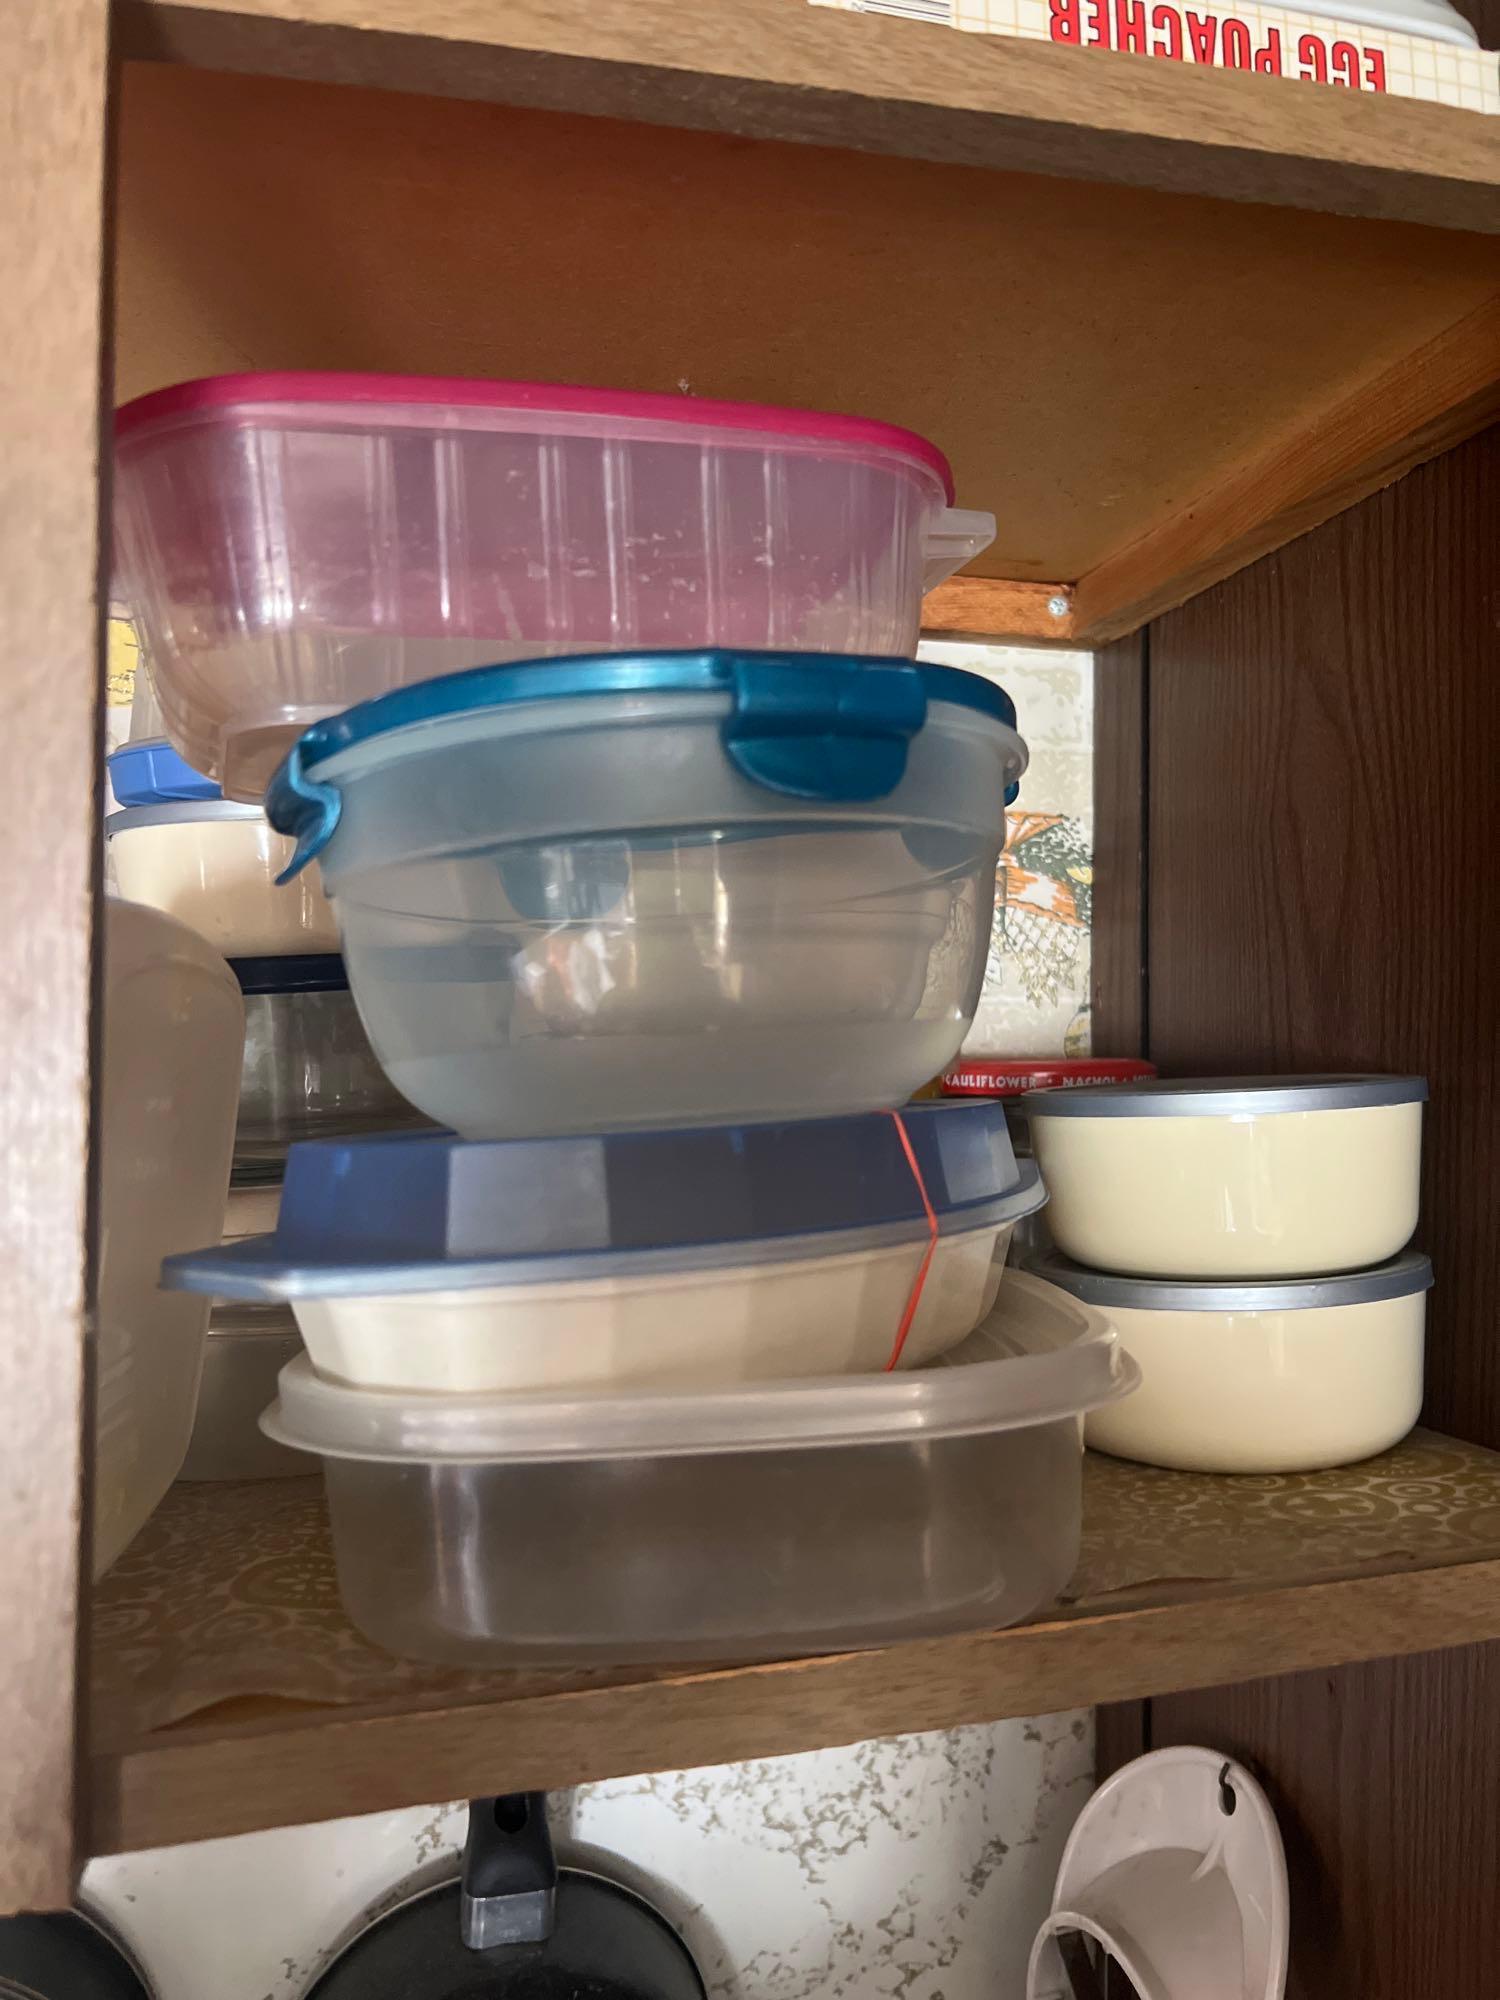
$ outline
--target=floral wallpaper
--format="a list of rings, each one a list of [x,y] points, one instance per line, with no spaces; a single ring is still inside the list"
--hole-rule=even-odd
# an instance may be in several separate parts
[[[984,675],[1004,687],[1013,700],[1031,761],[1008,819],[1008,838],[997,885],[995,919],[981,1004],[964,1049],[969,1055],[1082,1055],[1089,1051],[1090,936],[1092,883],[1092,658],[1090,654],[970,642],[922,643],[921,658]]]

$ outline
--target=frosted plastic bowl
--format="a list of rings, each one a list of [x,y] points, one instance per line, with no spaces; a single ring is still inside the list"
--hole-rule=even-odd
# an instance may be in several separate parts
[[[159,804],[111,814],[106,821],[112,874],[122,897],[158,908],[188,924],[224,954],[234,958],[304,953],[337,953],[338,925],[315,877],[303,876],[291,890],[277,888],[277,878],[290,859],[293,843],[270,827],[261,808],[221,800]]]
[[[1167,1079],[1035,1093],[1023,1099],[1035,1152],[1050,1192],[1048,1225],[1060,1250],[1083,1263],[1119,1273],[1181,1277],[1289,1277],[1360,1269],[1387,1260],[1408,1244],[1418,1220],[1423,1079],[1380,1076],[1308,1076],[1180,1081]]]
[[[122,588],[149,649],[167,734],[191,765],[219,779],[228,795],[255,799],[292,737],[316,718],[397,687],[486,662],[568,652],[715,645],[908,655],[916,648],[922,594],[993,540],[993,516],[953,511],[950,469],[938,449],[912,433],[862,419],[668,396],[529,384],[371,375],[254,374],[189,383],[132,401],[116,416],[115,516]]]
[[[1012,1229],[1046,1200],[1034,1165],[1016,1166],[999,1106],[918,1105],[900,1115],[538,1141],[471,1142],[411,1136],[304,1146],[294,1150],[275,1232],[173,1260],[165,1281],[227,1298],[290,1302],[318,1372],[360,1386],[425,1392],[562,1390],[603,1385],[694,1385],[922,1366],[961,1342],[993,1306]]]
[[[902,1373],[693,1390],[577,1391],[558,1396],[421,1396],[350,1388],[320,1379],[305,1358],[288,1366],[262,1428],[276,1441],[323,1457],[342,1598],[352,1619],[372,1640],[399,1654],[471,1667],[743,1660],[827,1652],[1017,1622],[1053,1601],[1078,1559],[1081,1489],[1080,1414],[1128,1393],[1138,1376],[1103,1319],[1052,1289],[1011,1273],[992,1317],[942,1366]]]
[[[106,1570],[145,1523],[179,1471],[191,1437],[210,1301],[160,1289],[161,1259],[222,1232],[244,1029],[242,997],[224,960],[198,935],[160,912],[110,898],[105,899],[99,1129],[98,1308],[93,1393],[93,1559],[96,1576]]]
[[[1091,1413],[1085,1427],[1089,1446],[1144,1463],[1202,1472],[1262,1474],[1317,1470],[1364,1459],[1397,1443],[1416,1423],[1422,1402],[1426,1296],[1433,1274],[1427,1257],[1409,1253],[1375,1269],[1332,1277],[1239,1285],[1136,1279],[1089,1271],[1057,1258],[1038,1259],[1029,1269],[1106,1314],[1142,1371],[1143,1387],[1126,1405]]]
[[[308,731],[266,794],[271,822],[298,837],[298,867],[316,854],[340,924],[350,983],[376,1055],[404,1097],[467,1139],[822,1115],[899,1105],[954,1056],[978,1005],[1006,807],[1026,759],[1008,698],[988,681],[947,668],[758,655],[686,654],[492,668],[402,691]]]

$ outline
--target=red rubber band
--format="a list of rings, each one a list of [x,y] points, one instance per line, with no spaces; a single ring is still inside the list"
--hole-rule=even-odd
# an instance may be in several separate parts
[[[891,1354],[883,1372],[891,1372],[897,1368],[911,1327],[914,1320],[939,1238],[938,1220],[929,1198],[919,1164],[900,1112],[893,1111],[888,1114],[892,1117],[905,1155],[918,1189],[928,1224],[929,1238],[897,1330]]]

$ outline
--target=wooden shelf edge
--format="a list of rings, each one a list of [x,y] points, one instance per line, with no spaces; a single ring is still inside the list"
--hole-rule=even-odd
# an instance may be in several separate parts
[[[1069,585],[987,578],[960,574],[933,589],[923,601],[922,637],[934,639],[968,638],[1006,641],[1076,643]],[[1068,607],[1060,612],[1052,608],[1060,602]]]
[[[1500,231],[1500,170],[1491,122],[1481,114],[1397,98],[985,35],[811,7],[802,0],[706,0],[690,10],[671,0],[457,0],[435,14],[423,0],[116,0],[116,47],[124,57],[497,101],[891,153],[1476,230]]]
[[[92,1758],[90,1851],[99,1855],[506,1790],[553,1789],[619,1776],[758,1758],[888,1736],[1117,1701],[1500,1638],[1500,1559],[1297,1586],[1239,1591],[889,1649],[395,1713],[298,1712],[284,1721],[185,1726]]]
[[[1500,299],[1500,293],[1328,411],[1291,439],[1282,441],[1143,538],[1093,569],[1074,586],[1071,624],[1078,644],[1098,644],[1124,635],[1336,515],[1428,460],[1464,441],[1500,416]]]

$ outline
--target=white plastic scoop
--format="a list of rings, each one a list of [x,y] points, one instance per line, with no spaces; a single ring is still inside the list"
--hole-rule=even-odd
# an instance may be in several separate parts
[[[1094,2000],[1064,1967],[1063,1945],[1079,1937],[1094,1940],[1128,1978],[1139,2000],[1283,2000],[1288,1954],[1288,1890],[1284,1853],[1275,1817],[1260,1786],[1243,1768],[1211,1749],[1182,1746],[1150,1754],[1126,1766],[1100,1787],[1081,1814],[1066,1847],[1049,1916],[1035,1940],[1028,1973],[1027,2000]]]

